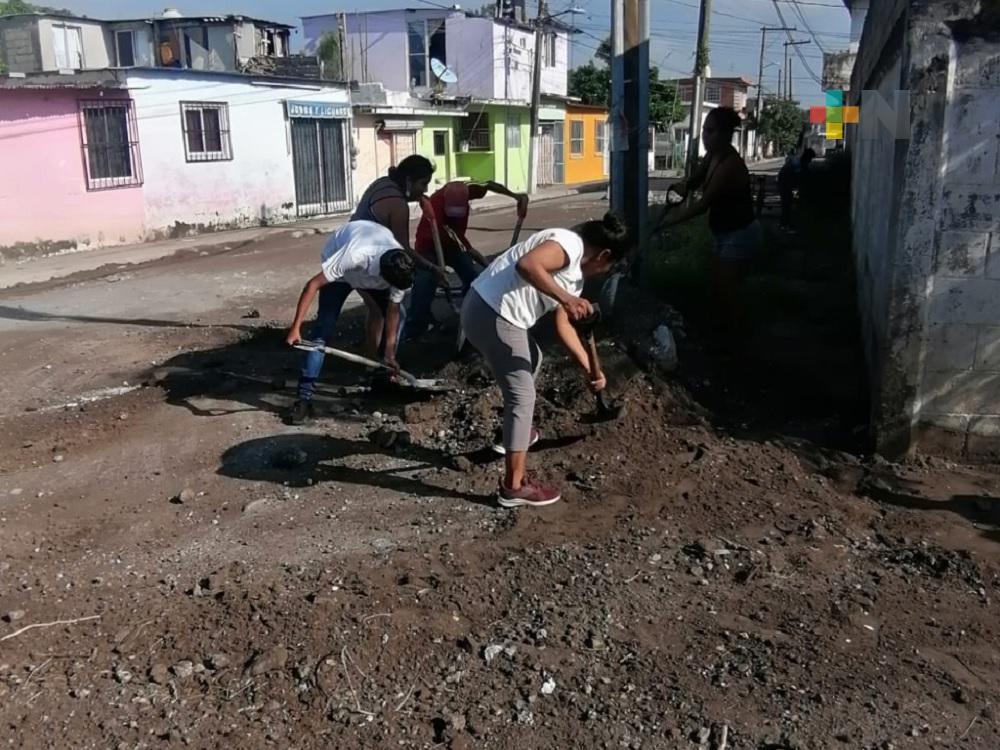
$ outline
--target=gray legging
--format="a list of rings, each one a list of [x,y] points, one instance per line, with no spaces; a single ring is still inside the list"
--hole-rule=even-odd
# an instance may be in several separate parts
[[[499,384],[504,399],[503,444],[507,452],[523,452],[529,449],[535,399],[535,380],[542,361],[542,352],[527,330],[515,326],[498,315],[473,289],[466,295],[462,310],[461,321],[467,338],[483,356]]]

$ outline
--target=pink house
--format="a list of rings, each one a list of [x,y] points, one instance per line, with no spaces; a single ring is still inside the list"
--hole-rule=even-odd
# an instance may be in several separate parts
[[[133,103],[114,73],[94,71],[67,76],[0,77],[0,164],[4,165],[4,177],[0,182],[0,259],[26,257],[60,250],[141,241],[144,235],[143,181]]]

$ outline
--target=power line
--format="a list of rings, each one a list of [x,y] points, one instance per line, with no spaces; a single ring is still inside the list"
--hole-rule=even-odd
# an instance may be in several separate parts
[[[826,50],[813,31],[800,6],[800,3],[795,0],[791,0],[793,8],[801,21],[817,46],[823,54],[826,54]]]
[[[817,76],[814,70],[812,69],[804,55],[799,51],[799,45],[795,45],[794,49],[802,64],[815,83],[822,86],[822,82],[821,78]],[[772,0],[775,9],[783,26],[788,26],[784,18],[783,14],[779,5],[778,0]],[[791,37],[791,32],[785,32],[789,42],[795,41]]]

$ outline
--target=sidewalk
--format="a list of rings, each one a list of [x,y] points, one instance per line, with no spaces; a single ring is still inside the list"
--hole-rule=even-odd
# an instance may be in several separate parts
[[[274,236],[287,235],[293,240],[308,234],[328,234],[348,221],[348,213],[306,219],[276,226],[258,227],[197,235],[183,238],[70,252],[37,258],[0,264],[0,291],[20,285],[41,283],[84,273],[106,269],[110,273],[135,265],[163,259],[185,252],[199,252],[224,251]],[[606,182],[569,186],[557,186],[537,191],[531,202],[549,201],[589,192],[599,192],[605,189]],[[515,202],[504,196],[491,194],[476,203],[475,210],[489,212],[512,209]],[[411,202],[411,223],[416,223],[420,217],[419,206]]]

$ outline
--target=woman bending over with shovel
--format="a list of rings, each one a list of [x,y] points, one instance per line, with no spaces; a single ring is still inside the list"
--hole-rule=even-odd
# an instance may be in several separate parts
[[[357,291],[366,303],[368,310],[366,357],[375,359],[385,330],[384,360],[389,367],[398,368],[395,358],[400,317],[400,304],[413,279],[415,265],[388,228],[369,221],[351,221],[334,232],[324,245],[321,255],[321,270],[307,282],[300,296],[293,322],[286,336],[286,342],[293,346],[302,340],[301,327],[318,292],[320,298],[316,321],[310,333],[313,342],[322,345],[331,338],[344,303],[352,291]],[[323,350],[315,350],[306,355],[298,384],[298,400],[294,403],[289,420],[292,424],[301,424],[313,416],[312,397],[324,360]]]
[[[462,324],[468,340],[479,350],[499,383],[504,401],[502,451],[505,455],[505,472],[499,486],[498,501],[504,507],[549,505],[561,499],[559,490],[538,484],[526,474],[526,450],[540,438],[532,425],[535,397],[535,381],[542,359],[541,350],[528,332],[543,316],[554,310],[557,336],[586,374],[591,390],[601,392],[607,381],[597,365],[592,369],[589,355],[573,324],[593,314],[592,304],[581,297],[585,279],[606,273],[626,251],[626,229],[619,217],[609,213],[601,220],[588,221],[572,230],[549,228],[502,253],[474,282],[462,308]]]

